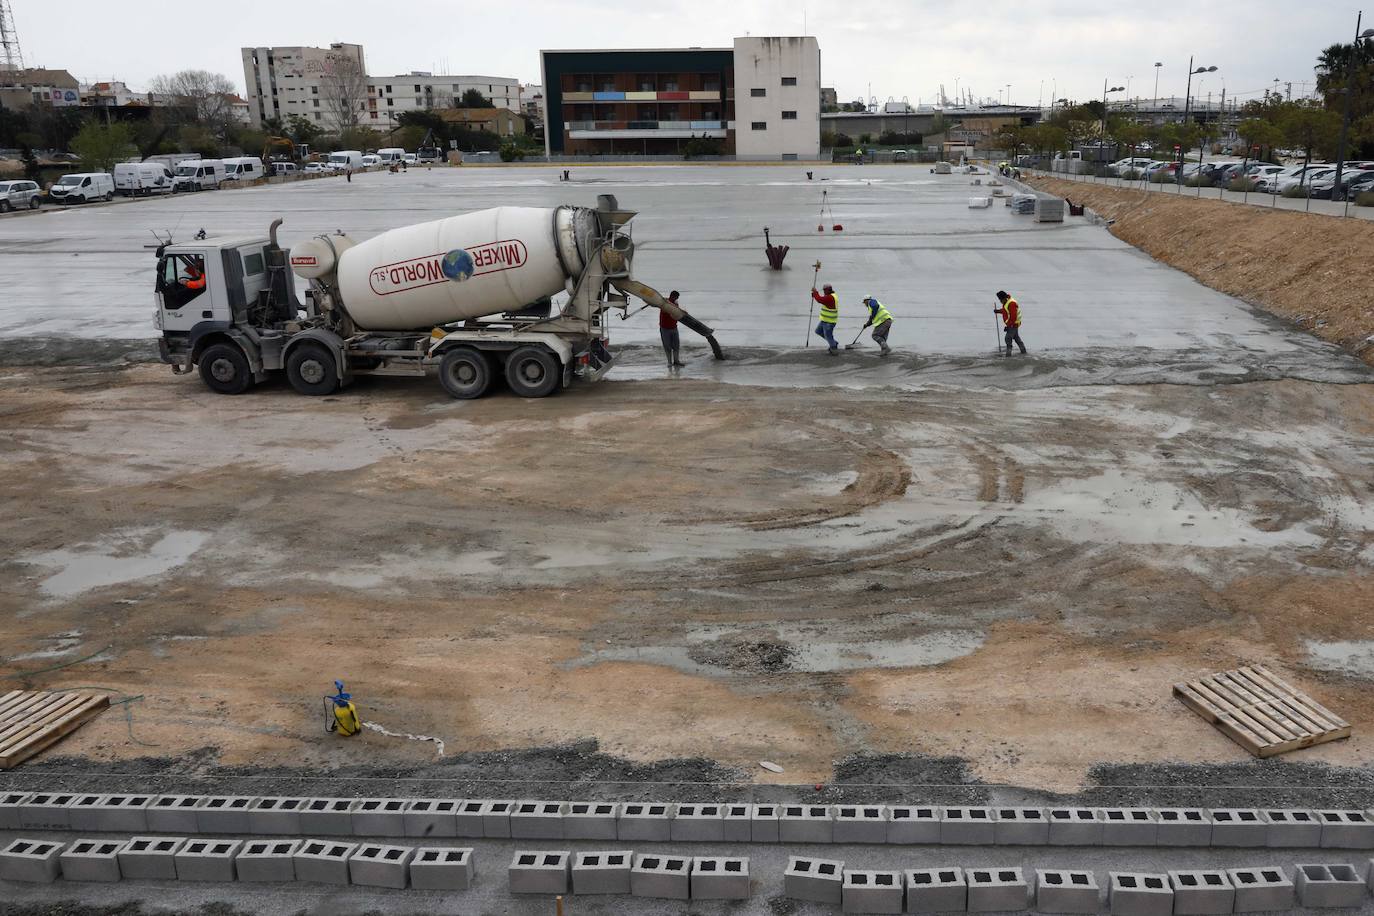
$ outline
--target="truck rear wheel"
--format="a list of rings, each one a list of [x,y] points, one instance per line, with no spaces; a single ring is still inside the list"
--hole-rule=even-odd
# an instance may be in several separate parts
[[[245,392],[252,384],[252,374],[247,360],[241,349],[231,344],[214,344],[201,353],[199,360],[199,369],[203,382],[213,391],[223,394],[235,395]]]
[[[491,367],[486,357],[480,352],[472,348],[460,346],[450,349],[443,355],[439,367],[439,380],[444,389],[453,397],[459,399],[472,399],[480,397],[488,390],[491,380]]]
[[[310,396],[322,396],[334,393],[340,387],[334,356],[323,346],[313,343],[303,343],[291,352],[287,360],[286,370],[289,382],[298,393]]]
[[[506,364],[506,379],[511,390],[519,396],[529,398],[545,397],[554,393],[560,385],[562,373],[557,359],[544,348],[526,346],[515,350],[509,357]]]

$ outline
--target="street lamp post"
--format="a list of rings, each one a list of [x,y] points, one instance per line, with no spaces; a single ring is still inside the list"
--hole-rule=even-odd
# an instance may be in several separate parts
[[[1191,76],[1215,71],[1219,68],[1215,66],[1199,66],[1194,70],[1192,56],[1190,56],[1188,78],[1185,93],[1185,109],[1183,121],[1183,131],[1187,131],[1190,119],[1191,83]],[[1182,187],[1184,159],[1185,153],[1181,142],[1177,166],[1176,183],[1180,192]]]
[[[1158,107],[1158,87],[1160,71],[1163,65],[1162,62],[1157,62],[1152,66],[1154,66],[1156,73],[1154,94],[1153,101],[1155,107]]]
[[[1107,99],[1108,93],[1124,92],[1126,88],[1120,86],[1108,88],[1107,81],[1108,80],[1104,79],[1103,102],[1103,111],[1100,134],[1098,152],[1099,165],[1102,163],[1105,155],[1105,145],[1107,137]]]
[[[1343,171],[1351,112],[1352,99],[1354,91],[1356,64],[1360,42],[1364,39],[1374,37],[1374,29],[1367,29],[1363,33],[1359,30],[1362,23],[1362,10],[1357,15],[1356,35],[1351,50],[1351,54],[1348,66],[1348,78],[1345,92],[1344,109],[1338,149],[1338,158],[1336,164],[1333,189],[1341,190],[1345,202],[1343,215],[1348,216],[1349,201],[1347,192],[1342,189],[1341,181]]]

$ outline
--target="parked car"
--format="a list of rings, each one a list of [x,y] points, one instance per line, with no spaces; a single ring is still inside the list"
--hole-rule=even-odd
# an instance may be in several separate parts
[[[127,196],[150,195],[156,193],[168,193],[172,191],[173,175],[171,170],[165,163],[140,161],[115,164],[113,173],[114,183],[116,193]]]
[[[331,170],[326,168],[324,164],[320,162],[310,162],[305,164],[302,171],[307,174],[318,174],[326,172]]]
[[[1346,196],[1350,199],[1355,201],[1361,193],[1370,193],[1374,192],[1374,171],[1361,172],[1362,177],[1346,185]]]
[[[326,167],[331,171],[342,172],[360,170],[363,166],[363,154],[357,150],[343,150],[334,152],[328,154]]]
[[[1264,163],[1249,166],[1245,175],[1254,183],[1253,190],[1273,193],[1273,187],[1278,176],[1284,175],[1285,167]]]
[[[417,153],[404,153],[402,160],[407,166],[412,165],[416,165],[420,163],[420,161]],[[438,159],[429,160],[437,163]]]
[[[36,182],[29,180],[0,181],[0,213],[23,209],[39,209],[42,190]]]
[[[174,171],[173,192],[218,189],[222,166],[219,160],[205,159],[179,161]]]
[[[1334,166],[1324,163],[1314,163],[1303,166],[1292,167],[1288,174],[1278,179],[1277,186],[1278,193],[1282,193],[1292,187],[1309,185],[1314,177],[1319,173],[1329,169],[1334,174]]]
[[[404,148],[381,148],[377,154],[381,165],[388,166],[395,164],[399,164],[406,156]]]
[[[112,176],[108,173],[72,173],[61,177],[49,189],[49,198],[58,203],[84,203],[96,200],[112,200],[115,192]]]
[[[299,170],[295,163],[287,162],[274,162],[270,164],[273,176],[284,176],[296,174]]]
[[[222,181],[247,181],[262,178],[264,174],[264,167],[261,159],[254,157],[234,157],[222,159],[223,170]]]
[[[1108,166],[1108,170],[1109,174],[1120,175],[1128,171],[1138,171],[1143,169],[1153,161],[1150,157],[1128,157],[1117,161]]]
[[[894,150],[892,154],[892,162],[909,162],[909,153],[905,150]]]
[[[382,162],[378,154],[366,154],[362,156],[362,166],[365,168],[370,168],[378,165]]]
[[[1365,177],[1374,176],[1374,169],[1344,168],[1341,173],[1341,184],[1338,189],[1335,183],[1335,173],[1334,168],[1331,174],[1320,179],[1313,179],[1312,184],[1311,197],[1338,201],[1345,200],[1350,186]]]

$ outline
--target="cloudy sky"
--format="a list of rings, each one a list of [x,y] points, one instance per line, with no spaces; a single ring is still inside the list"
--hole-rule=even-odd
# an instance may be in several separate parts
[[[1183,95],[1189,54],[1201,65],[1217,65],[1194,95],[1256,98],[1277,79],[1292,83],[1293,96],[1312,89],[1314,58],[1324,46],[1353,37],[1356,11],[1331,0],[1310,5],[1261,0],[1240,5],[1109,3],[1099,12],[1079,0],[1040,0],[1027,4],[992,4],[1002,18],[981,17],[968,5],[946,0],[872,0],[858,5],[827,3],[810,10],[783,0],[531,0],[513,3],[455,3],[438,0],[282,2],[150,7],[112,5],[105,0],[73,0],[63,3],[11,0],[27,64],[67,69],[84,81],[118,78],[141,90],[154,75],[189,68],[214,69],[243,87],[240,46],[363,43],[369,72],[385,76],[414,70],[507,76],[538,82],[540,48],[594,48],[728,46],[735,35],[815,34],[822,49],[823,81],[842,97],[935,101],[941,83],[952,98],[957,86],[989,99],[1008,96],[1018,104],[1048,103],[1052,94],[1082,100],[1101,96],[1104,78],[1143,98],[1154,94],[1155,62],[1162,62],[1158,93]]]

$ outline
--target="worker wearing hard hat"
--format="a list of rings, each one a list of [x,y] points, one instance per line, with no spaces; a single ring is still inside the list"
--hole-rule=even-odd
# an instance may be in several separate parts
[[[1018,346],[1022,355],[1026,354],[1027,350],[1019,335],[1019,329],[1022,320],[1022,316],[1018,302],[1005,291],[997,291],[996,296],[1001,304],[998,308],[994,309],[994,313],[1001,316],[1004,324],[1005,356],[1011,356],[1013,343]]]
[[[206,280],[203,271],[198,262],[192,262],[187,267],[187,277],[183,284],[186,289],[198,293],[204,289],[206,285]]]
[[[887,341],[892,325],[892,316],[881,302],[872,296],[866,296],[863,301],[869,310],[869,316],[863,327],[865,328],[872,327],[872,339],[880,346],[882,355],[887,356],[891,351]]]
[[[814,333],[823,338],[827,342],[830,356],[838,356],[838,345],[834,333],[838,318],[838,302],[831,284],[824,284],[822,293],[818,293],[814,286],[811,290],[812,297],[820,306],[820,317]]]

